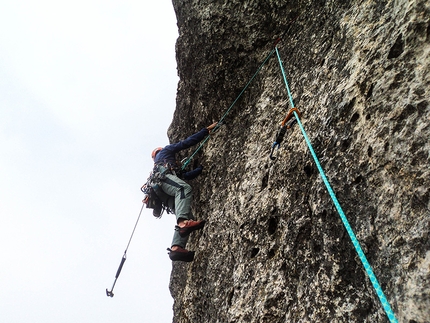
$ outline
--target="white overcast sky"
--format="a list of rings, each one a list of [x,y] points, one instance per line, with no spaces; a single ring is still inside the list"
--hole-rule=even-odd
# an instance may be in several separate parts
[[[111,323],[172,322],[172,302],[168,288],[171,264],[165,249],[170,246],[175,221],[172,215],[166,215],[160,220],[154,219],[150,211],[144,210],[128,252],[128,257],[111,298],[106,297],[105,290],[112,287],[116,272],[142,205],[140,188],[152,167],[150,153],[154,147],[168,144],[166,133],[173,116],[178,78],[175,57],[175,43],[177,36],[176,17],[170,0],[71,0],[0,0],[0,323],[77,323],[96,322]]]

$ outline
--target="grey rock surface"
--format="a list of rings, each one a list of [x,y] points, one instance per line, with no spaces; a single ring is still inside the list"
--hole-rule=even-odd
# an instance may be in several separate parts
[[[346,1],[173,0],[179,32],[176,48],[179,78],[176,110],[168,133],[172,142],[181,139],[219,119],[231,105],[273,47],[274,41],[287,30],[278,46],[295,104],[302,114],[301,120],[325,172],[399,322],[430,322],[430,244],[429,240],[430,134],[430,2],[425,0]],[[280,123],[291,107],[275,54],[268,61],[225,118],[225,123],[208,141],[195,157],[205,168],[202,176],[190,183],[194,189],[193,211],[197,218],[207,220],[204,230],[192,233],[187,248],[196,251],[195,261],[189,264],[173,263],[170,288],[174,301],[174,323],[307,322],[389,322],[325,187],[298,125],[289,130],[274,162],[268,157]],[[287,24],[299,14],[290,29]]]

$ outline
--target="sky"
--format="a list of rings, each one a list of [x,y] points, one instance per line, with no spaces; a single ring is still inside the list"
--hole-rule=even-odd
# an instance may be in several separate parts
[[[111,289],[117,270],[142,206],[143,195],[140,191],[152,168],[151,152],[153,148],[168,144],[167,129],[173,117],[178,79],[175,56],[175,44],[178,34],[173,6],[170,0],[99,0],[52,1],[46,0],[0,0],[0,317],[1,323],[62,323],[171,322],[173,301],[168,288],[172,264],[165,249],[170,246],[175,220],[172,215],[164,215],[160,221],[154,218],[150,210],[144,209],[127,253],[127,259],[115,287],[113,299],[106,296],[105,289]]]

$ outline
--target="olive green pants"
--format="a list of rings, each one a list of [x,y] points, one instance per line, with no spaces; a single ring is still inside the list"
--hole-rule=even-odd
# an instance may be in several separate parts
[[[160,185],[162,190],[167,196],[163,199],[165,204],[169,205],[175,212],[177,223],[180,218],[185,220],[194,218],[191,212],[192,192],[191,186],[184,181],[178,177],[172,174],[166,174],[164,179],[161,181]],[[171,246],[179,246],[185,248],[188,238],[189,237],[181,237],[179,234],[179,228],[176,224],[174,234]]]

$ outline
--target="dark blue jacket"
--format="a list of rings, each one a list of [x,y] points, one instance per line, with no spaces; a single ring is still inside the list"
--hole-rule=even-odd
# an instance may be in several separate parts
[[[162,164],[160,165],[168,164],[175,169],[177,166],[176,157],[176,153],[189,148],[197,144],[206,137],[209,133],[208,128],[203,128],[198,132],[190,136],[184,140],[177,143],[172,144],[165,146],[162,150],[158,152],[154,160],[154,164]],[[187,173],[182,174],[182,178],[186,179],[190,179],[194,178],[199,175],[202,171],[202,167],[201,166]]]

